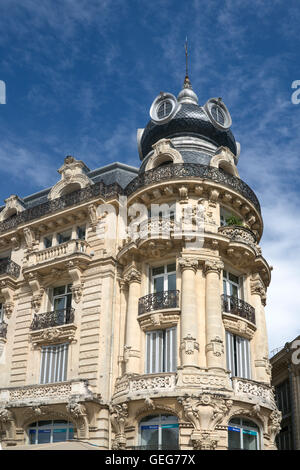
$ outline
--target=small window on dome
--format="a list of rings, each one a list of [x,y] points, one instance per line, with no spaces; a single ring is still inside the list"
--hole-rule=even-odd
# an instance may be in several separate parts
[[[162,119],[169,115],[171,112],[173,107],[171,101],[167,100],[165,100],[158,106],[157,111],[157,115],[158,119]]]
[[[221,108],[220,106],[214,105],[211,108],[211,113],[216,122],[217,122],[222,125],[224,125],[225,121],[225,117],[224,113]]]

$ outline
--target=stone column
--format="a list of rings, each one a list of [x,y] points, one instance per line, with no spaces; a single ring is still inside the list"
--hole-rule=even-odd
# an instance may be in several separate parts
[[[198,266],[198,260],[194,258],[179,258],[178,262],[182,272],[181,281],[181,339],[180,343],[181,357],[181,364],[183,367],[190,366],[198,367],[199,363],[198,352],[199,352],[198,331],[197,301],[196,294],[196,282],[195,284],[196,273]]]
[[[137,320],[138,314],[138,303],[140,296],[141,274],[134,266],[130,266],[123,279],[128,283],[129,287],[127,308],[125,336],[124,355],[125,367],[126,373],[140,373],[140,359],[141,355],[140,350],[140,328]]]
[[[206,356],[208,369],[225,369],[225,337],[222,316],[220,282],[220,275],[224,266],[222,260],[217,260],[213,261],[205,261],[204,271],[206,275],[206,297],[205,301],[206,309]]]
[[[257,329],[252,340],[253,344],[251,349],[253,356],[255,375],[255,380],[262,382],[270,383],[271,378],[269,361],[268,356],[268,344],[266,323],[264,310],[264,306],[266,302],[266,293],[264,285],[259,275],[253,275],[250,281],[250,286],[252,298],[252,305],[255,309],[255,321]]]

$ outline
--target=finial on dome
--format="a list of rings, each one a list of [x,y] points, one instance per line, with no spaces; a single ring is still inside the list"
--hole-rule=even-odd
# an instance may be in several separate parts
[[[184,81],[183,88],[178,95],[177,99],[179,103],[185,103],[198,104],[198,98],[195,92],[193,91],[191,83],[188,74],[188,45],[187,36],[186,38],[185,45],[186,67],[186,72]]]

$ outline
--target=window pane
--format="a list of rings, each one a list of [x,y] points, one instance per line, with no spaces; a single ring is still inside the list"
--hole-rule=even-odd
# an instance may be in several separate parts
[[[164,266],[160,266],[162,267],[157,267],[152,269],[152,275],[154,276],[159,274],[163,274],[164,272]]]
[[[63,429],[59,429],[53,429],[53,442],[59,442],[66,441],[67,435],[67,429],[61,428]]]
[[[168,277],[168,290],[176,290],[176,274],[169,274]]]
[[[229,426],[228,429],[228,447],[230,450],[239,449],[241,448],[240,437],[240,429],[236,427],[233,427]]]
[[[158,425],[143,425],[145,426],[141,426],[141,445],[148,446],[152,446],[157,449],[158,443]]]
[[[176,263],[172,263],[172,264],[167,265],[167,272],[170,273],[168,272],[172,272],[176,271]]]
[[[243,449],[248,450],[257,450],[257,438],[258,434],[256,431],[246,430],[243,429]]]
[[[158,278],[154,278],[154,293],[163,291],[164,289],[164,277],[156,277]]]
[[[53,290],[53,296],[56,296],[65,294],[65,286],[58,286],[60,287],[55,287]]]
[[[239,284],[239,278],[236,276],[230,273],[229,274],[229,280],[237,284]]]
[[[179,425],[177,424],[166,424],[162,425],[162,449],[166,448],[167,449],[177,449],[178,447],[178,431]]]
[[[38,430],[38,444],[48,443],[50,442],[51,434],[51,430],[49,429],[46,429],[42,430]]]
[[[35,444],[36,434],[36,430],[31,429],[30,431],[29,429],[29,443],[31,444]]]
[[[232,284],[230,284],[230,295],[237,298],[239,297],[238,294],[238,287]]]

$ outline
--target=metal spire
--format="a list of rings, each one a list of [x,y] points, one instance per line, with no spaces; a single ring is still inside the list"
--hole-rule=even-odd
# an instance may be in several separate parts
[[[191,83],[188,74],[188,40],[186,36],[185,47],[186,65],[186,73],[183,87],[186,88],[191,88]]]

